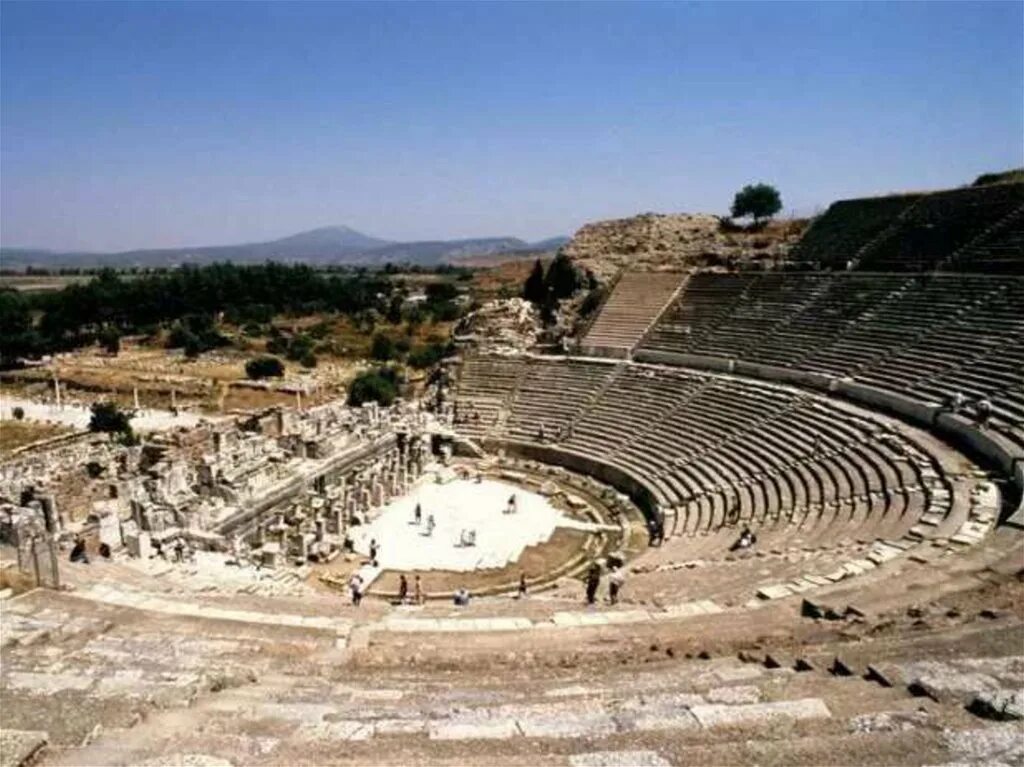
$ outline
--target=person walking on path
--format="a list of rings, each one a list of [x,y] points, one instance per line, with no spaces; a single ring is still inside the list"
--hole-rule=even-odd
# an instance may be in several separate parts
[[[354,573],[351,578],[349,584],[353,606],[359,606],[363,595],[362,591],[363,589],[362,578],[358,573]]]

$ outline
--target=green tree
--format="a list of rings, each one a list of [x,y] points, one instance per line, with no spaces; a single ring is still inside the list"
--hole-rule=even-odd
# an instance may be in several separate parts
[[[433,366],[446,356],[447,348],[446,344],[436,343],[416,347],[410,354],[408,360],[409,365],[418,369],[425,369]]]
[[[348,404],[354,406],[359,406],[366,402],[373,401],[385,406],[392,404],[397,394],[396,375],[390,368],[378,368],[358,375],[349,387]]]
[[[119,353],[121,344],[121,335],[117,329],[111,326],[105,326],[100,332],[98,336],[98,340],[101,347],[108,353],[115,356]]]
[[[752,217],[756,227],[764,220],[769,219],[782,209],[782,202],[780,192],[774,187],[764,183],[745,186],[735,195],[730,214],[735,218]]]
[[[548,296],[557,299],[563,299],[572,296],[583,284],[583,278],[579,271],[568,256],[563,253],[559,253],[549,267],[545,279],[545,285]]]
[[[284,367],[281,361],[275,357],[271,356],[264,356],[252,359],[247,362],[245,368],[247,376],[251,379],[260,379],[272,377],[281,377],[284,373]]]
[[[115,402],[97,402],[92,405],[89,426],[89,431],[111,434],[124,444],[129,445],[138,444],[130,423],[133,413],[122,410]]]
[[[546,290],[543,265],[539,258],[537,259],[532,270],[523,287],[522,297],[538,306],[542,304],[546,294]]]
[[[23,408],[19,406],[17,406],[12,409],[12,415],[15,420],[19,421],[23,420],[25,416],[25,412]]]

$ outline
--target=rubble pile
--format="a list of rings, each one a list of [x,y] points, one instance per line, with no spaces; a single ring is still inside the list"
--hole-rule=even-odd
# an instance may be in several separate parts
[[[464,318],[454,332],[457,344],[474,346],[482,353],[514,354],[528,350],[536,343],[542,327],[536,307],[532,303],[521,298],[492,300]]]

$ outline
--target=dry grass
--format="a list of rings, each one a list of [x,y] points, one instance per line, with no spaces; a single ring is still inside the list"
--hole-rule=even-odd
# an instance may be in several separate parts
[[[0,422],[0,455],[9,455],[14,449],[45,439],[71,432],[69,428],[57,425],[35,422],[11,420],[6,419]]]
[[[534,266],[535,260],[522,260],[504,263],[489,269],[483,269],[475,272],[471,284],[471,290],[474,298],[482,303],[500,297],[520,295],[523,285]],[[551,258],[543,258],[542,263],[546,264]]]

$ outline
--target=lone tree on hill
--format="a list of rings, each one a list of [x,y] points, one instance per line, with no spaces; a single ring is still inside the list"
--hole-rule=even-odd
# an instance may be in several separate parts
[[[769,184],[760,183],[753,185],[746,185],[735,195],[730,214],[736,219],[751,215],[755,226],[760,225],[763,220],[769,219],[782,209],[781,195],[777,189]]]
[[[544,277],[544,270],[541,262],[538,258],[535,262],[533,269],[524,284],[523,291],[523,298],[537,305],[543,304],[546,293],[546,289]]]

